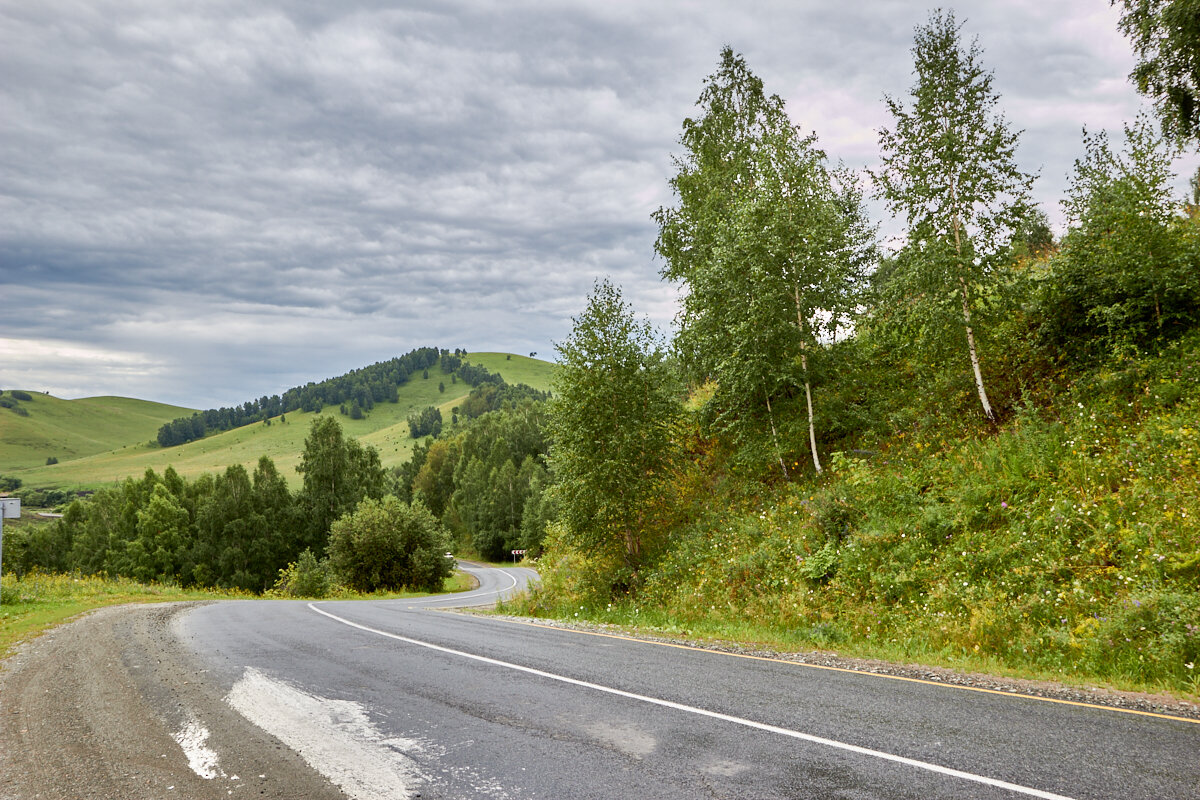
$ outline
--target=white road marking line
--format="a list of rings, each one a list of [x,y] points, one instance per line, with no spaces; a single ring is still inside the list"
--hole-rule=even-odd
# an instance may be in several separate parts
[[[184,752],[187,758],[189,767],[200,777],[207,780],[226,776],[219,766],[217,754],[206,745],[209,735],[208,729],[195,720],[191,720],[182,730],[174,734],[173,738]]]
[[[512,581],[510,585],[497,590],[479,591],[465,594],[439,595],[420,600],[410,601],[406,604],[410,606],[425,605],[436,603],[444,603],[451,599],[455,601],[473,599],[477,597],[486,597],[500,594],[517,586],[517,580],[513,575],[502,569],[497,569]]]
[[[894,762],[943,775],[1007,790],[1016,793],[1045,800],[1073,800],[1065,796],[939,765],[834,740],[701,708],[634,693],[446,647],[369,627],[337,616],[308,603],[310,609],[335,621],[360,630],[432,650],[518,671],[556,681],[701,716],[724,721],[833,748]]]
[[[254,669],[248,667],[225,701],[253,723],[282,741],[353,800],[394,800],[413,797],[426,779],[408,753],[421,750],[420,744],[411,740],[386,738],[373,724],[361,704],[315,696],[282,682],[273,680]]]

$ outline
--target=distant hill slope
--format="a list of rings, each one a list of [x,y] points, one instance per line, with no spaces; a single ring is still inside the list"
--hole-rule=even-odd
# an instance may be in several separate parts
[[[52,456],[63,462],[120,448],[131,444],[148,442],[154,438],[159,427],[172,419],[192,413],[192,409],[123,397],[96,397],[68,400],[41,393],[27,392],[31,399],[18,401],[19,406],[28,413],[22,417],[10,409],[0,407],[0,472],[42,465]],[[6,390],[2,396],[12,398],[12,392]]]
[[[275,416],[269,425],[258,423],[211,435],[183,445],[164,448],[149,444],[159,426],[192,410],[161,406],[165,411],[150,428],[101,450],[95,449],[83,456],[69,460],[60,456],[58,465],[44,465],[49,452],[39,451],[38,459],[24,461],[22,469],[6,468],[7,461],[0,460],[0,472],[21,478],[27,487],[99,487],[127,477],[141,475],[148,467],[160,472],[170,465],[187,478],[222,471],[231,464],[241,464],[251,471],[261,455],[270,456],[293,487],[300,485],[300,477],[296,471],[314,413],[298,411],[287,413],[285,423]],[[389,468],[408,460],[413,444],[406,419],[415,411],[430,405],[440,407],[448,429],[452,410],[464,400],[472,388],[461,381],[453,383],[449,374],[436,367],[429,370],[429,380],[417,376],[398,388],[398,403],[379,403],[359,421],[338,413],[337,407],[326,407],[322,413],[338,419],[346,433],[379,450],[383,464]],[[529,357],[499,353],[468,354],[467,361],[501,374],[507,383],[523,383],[544,391],[549,389],[554,364]],[[0,408],[0,420],[6,415],[26,422],[32,418],[39,395],[30,406],[31,418],[20,418]],[[90,430],[89,424],[81,422],[71,430]],[[439,383],[445,384],[445,392],[438,392]],[[56,401],[60,403],[80,403],[85,401]]]
[[[549,391],[551,379],[553,375],[553,364],[536,358],[495,352],[469,353],[466,358],[470,363],[482,366],[491,372],[500,374],[507,384],[524,384],[541,391]]]

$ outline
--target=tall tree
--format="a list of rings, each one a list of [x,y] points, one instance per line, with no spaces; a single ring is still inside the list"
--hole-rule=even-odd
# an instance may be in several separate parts
[[[883,168],[874,175],[878,191],[892,212],[906,219],[908,232],[906,267],[910,294],[923,297],[931,311],[955,309],[963,328],[978,396],[986,417],[996,419],[983,380],[974,321],[981,298],[993,285],[1007,255],[1007,246],[1028,213],[1032,177],[1018,169],[1015,157],[1018,133],[1010,131],[1004,117],[995,111],[999,98],[992,88],[992,74],[982,68],[977,40],[964,49],[953,12],[934,11],[925,26],[917,28],[913,50],[916,78],[910,108],[890,96],[885,99],[896,125],[880,130]]]
[[[726,229],[730,241],[724,270],[745,282],[746,310],[730,324],[743,358],[727,360],[717,380],[724,381],[753,353],[761,355],[779,349],[765,366],[763,391],[769,409],[772,390],[792,382],[803,385],[810,454],[816,473],[823,472],[818,451],[809,358],[819,350],[824,340],[835,338],[839,322],[853,312],[866,269],[874,257],[874,230],[866,216],[856,178],[848,170],[827,168],[824,153],[815,147],[815,137],[802,137],[791,124],[768,131],[753,162],[754,191],[739,198],[734,207],[733,225]],[[786,460],[777,452],[783,474],[787,476]]]
[[[787,123],[781,98],[764,94],[762,81],[750,71],[743,57],[724,47],[717,71],[708,77],[697,104],[700,113],[684,120],[680,142],[684,152],[673,159],[678,172],[669,182],[678,202],[674,207],[662,207],[653,215],[660,228],[655,251],[664,259],[663,278],[682,283],[688,289],[682,300],[677,347],[692,380],[699,382],[709,378],[729,347],[725,321],[732,316],[745,297],[727,284],[719,257],[723,231],[733,223],[734,209],[739,197],[753,189],[752,163],[767,129]]]
[[[742,450],[754,453],[759,427],[769,427],[772,455],[785,478],[790,473],[777,421],[776,403],[803,387],[810,451],[816,472],[820,470],[809,361],[853,305],[851,296],[872,253],[873,232],[862,210],[861,195],[850,173],[829,168],[813,136],[802,136],[790,120],[778,95],[769,96],[741,58],[725,47],[718,71],[709,78],[698,102],[702,113],[685,121],[677,175],[671,180],[679,205],[655,213],[660,227],[657,249],[666,262],[663,275],[686,286],[677,343],[695,379],[715,379],[717,386],[712,405],[719,426],[733,435]]]
[[[301,508],[308,517],[308,536],[304,543],[318,552],[323,552],[330,527],[333,521],[350,512],[365,498],[380,499],[386,489],[386,475],[380,463],[378,452],[372,447],[360,445],[355,439],[344,437],[341,426],[334,417],[320,416],[313,420],[298,470],[303,476],[303,486],[299,499]]]
[[[558,481],[556,493],[562,520],[574,541],[583,549],[608,552],[621,558],[631,584],[636,585],[653,527],[654,511],[672,467],[671,428],[678,410],[663,352],[648,323],[636,320],[617,288],[607,281],[596,283],[583,314],[574,320],[573,332],[556,346],[560,359],[550,406],[551,464]]]
[[[1138,60],[1130,76],[1139,92],[1147,96],[1154,102],[1164,131],[1180,142],[1200,139],[1200,0],[1111,0],[1111,4],[1122,8],[1119,29],[1130,39]]]

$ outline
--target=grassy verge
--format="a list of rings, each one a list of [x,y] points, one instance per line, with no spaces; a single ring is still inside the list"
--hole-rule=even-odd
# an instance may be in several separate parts
[[[52,574],[30,573],[19,579],[6,574],[0,582],[0,659],[4,658],[15,644],[33,637],[82,613],[106,606],[135,603],[230,599],[254,599],[255,595],[230,591],[185,589],[174,586],[154,584],[146,585],[122,578],[82,577]],[[368,595],[339,591],[335,599],[384,599],[425,596],[418,592],[382,592]],[[476,579],[466,573],[456,572],[445,583],[445,592],[471,591],[477,584]]]
[[[613,593],[614,564],[574,551],[551,534],[540,568],[543,586],[523,601],[522,612],[627,625],[670,633],[760,643],[783,650],[822,649],[845,655],[1132,691],[1165,692],[1194,701],[1200,697],[1200,426],[1200,346],[1193,340],[1149,358],[1094,371],[1051,407],[1023,409],[998,432],[955,431],[947,427],[909,428],[856,454],[833,454],[822,478],[748,491],[739,485],[697,499],[688,519],[671,529],[665,552],[643,570],[636,594]]]

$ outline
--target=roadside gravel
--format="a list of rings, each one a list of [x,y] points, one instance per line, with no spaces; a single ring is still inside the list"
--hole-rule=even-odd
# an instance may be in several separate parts
[[[344,796],[285,746],[245,720],[224,702],[224,691],[188,658],[171,628],[172,619],[197,603],[120,606],[100,609],[24,644],[0,666],[0,799],[15,800],[72,798],[106,800],[245,798],[307,798],[333,800]]]
[[[824,651],[782,652],[755,645],[667,636],[609,624],[497,615],[490,615],[518,622],[621,636],[645,641],[830,668],[849,670],[993,691],[1153,713],[1200,720],[1200,705],[1165,694],[1126,692],[1099,687],[1077,687],[1059,683],[997,676],[922,665],[902,664],[844,656]],[[451,613],[481,613],[466,610]]]

